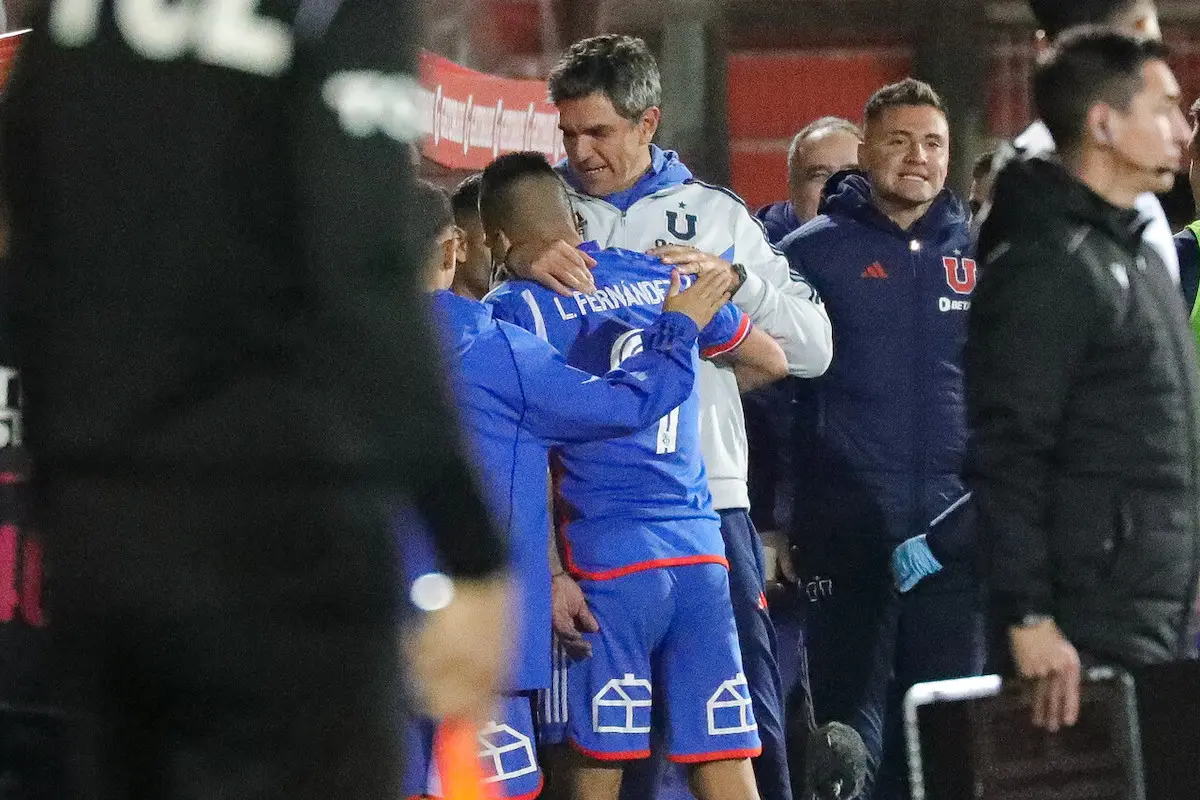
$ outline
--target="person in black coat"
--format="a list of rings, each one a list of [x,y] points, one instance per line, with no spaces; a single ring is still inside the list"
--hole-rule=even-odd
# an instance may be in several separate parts
[[[980,275],[971,312],[966,360],[967,404],[971,432],[967,476],[975,495],[993,628],[1017,675],[1034,680],[1034,724],[1051,730],[1074,723],[1078,713],[1081,660],[1133,667],[1172,660],[1187,653],[1186,633],[1200,570],[1198,382],[1195,352],[1178,289],[1160,258],[1140,238],[1146,222],[1133,207],[1139,193],[1169,190],[1187,145],[1188,131],[1179,106],[1179,89],[1160,43],[1140,40],[1109,30],[1085,29],[1067,34],[1037,66],[1034,84],[1036,108],[1058,144],[1058,155],[1012,160],[997,177],[993,209],[983,224],[979,241]]]

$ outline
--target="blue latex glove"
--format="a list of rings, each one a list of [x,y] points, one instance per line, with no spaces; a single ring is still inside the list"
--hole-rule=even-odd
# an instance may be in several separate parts
[[[940,571],[942,566],[929,549],[925,534],[909,538],[894,550],[891,559],[893,576],[896,586],[901,593],[906,593],[916,586],[922,579]]]

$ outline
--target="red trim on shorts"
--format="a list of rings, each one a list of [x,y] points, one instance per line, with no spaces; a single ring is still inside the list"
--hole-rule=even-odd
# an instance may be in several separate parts
[[[634,751],[628,751],[612,753],[604,753],[590,750],[577,743],[574,739],[567,737],[568,744],[579,753],[595,760],[604,761],[614,761],[637,760],[649,758],[650,754],[650,749]]]
[[[539,767],[539,777],[538,784],[535,790],[518,796],[513,797],[506,795],[501,795],[504,800],[533,800],[539,796],[544,788],[544,775]],[[415,796],[410,796],[405,800],[442,800],[441,795],[417,795]],[[503,780],[492,784],[488,784],[488,786],[503,786]],[[496,793],[489,793],[487,797],[494,797]]]
[[[742,319],[737,330],[731,338],[724,343],[711,346],[700,351],[700,355],[705,358],[712,358],[729,352],[737,348],[744,340],[748,335],[751,329],[751,322],[748,315],[743,314]]]
[[[720,564],[728,570],[729,566],[727,559],[723,556],[711,555],[696,555],[639,562],[618,568],[596,572],[591,572],[580,569],[577,565],[569,564],[568,568],[575,577],[582,579],[599,581],[614,579],[638,572],[654,569],[703,564]],[[569,547],[567,551],[569,557]]]
[[[536,789],[530,792],[514,797],[506,795],[507,800],[533,800],[540,795],[544,787],[544,775],[539,768],[539,780]],[[501,787],[504,782],[500,782]]]
[[[565,569],[574,579],[599,581],[614,579],[638,572],[652,569],[704,564],[720,564],[728,570],[730,565],[725,557],[716,555],[702,555],[686,556],[640,562],[607,570],[589,571],[582,568],[575,562],[567,531],[568,521],[565,514],[559,517],[556,535],[561,545]],[[555,497],[560,497],[555,482]]]
[[[758,601],[758,605],[759,609],[764,610],[768,610],[768,600],[764,592],[760,592]]]
[[[758,757],[762,751],[761,745],[756,748],[681,755],[668,755],[668,759],[673,763],[692,764],[728,760],[738,760]]]

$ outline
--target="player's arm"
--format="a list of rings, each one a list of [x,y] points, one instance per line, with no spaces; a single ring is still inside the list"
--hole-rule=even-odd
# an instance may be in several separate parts
[[[464,455],[455,414],[444,387],[442,358],[434,343],[431,319],[416,266],[422,262],[410,189],[413,180],[409,144],[417,132],[413,76],[416,62],[411,27],[417,9],[410,0],[360,0],[346,3],[304,5],[310,11],[330,5],[331,14],[311,13],[295,21],[296,42],[285,121],[288,141],[281,161],[292,173],[297,263],[304,265],[303,283],[311,299],[314,326],[330,338],[353,337],[353,342],[328,341],[315,357],[328,359],[329,381],[347,373],[369,377],[374,392],[348,411],[374,425],[380,457],[393,467],[396,484],[411,488],[414,500],[426,520],[441,562],[455,581],[443,608],[429,615],[414,648],[413,666],[433,714],[478,717],[489,713],[503,673],[507,611],[506,548],[490,521],[476,478]],[[397,419],[380,419],[380,409],[393,408]],[[345,353],[358,353],[348,364]]]
[[[761,226],[743,205],[737,204],[733,214],[734,247],[729,258],[746,268],[746,280],[733,297],[733,302],[747,313],[756,326],[780,344],[785,355],[789,374],[799,377],[817,377],[825,372],[832,360],[832,329],[828,315],[814,287],[798,272],[790,269],[786,258],[770,245]],[[669,246],[654,250],[666,263],[681,264],[720,261],[717,257],[679,246]]]
[[[501,324],[508,337],[524,395],[527,426],[541,437],[558,442],[592,441],[626,435],[644,429],[682,403],[691,394],[694,384],[693,350],[701,324],[706,324],[724,304],[729,279],[716,273],[699,279],[685,292],[680,293],[678,274],[673,277],[662,315],[641,333],[642,352],[625,359],[618,367],[599,378],[570,366],[555,348],[525,330]]]
[[[734,370],[740,391],[744,393],[778,381],[788,374],[787,360],[779,344],[751,323],[750,317],[732,303],[727,303],[700,334],[701,356],[713,361],[729,365]]]

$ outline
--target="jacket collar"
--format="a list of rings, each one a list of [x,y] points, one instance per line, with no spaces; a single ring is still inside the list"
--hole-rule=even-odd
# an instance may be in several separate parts
[[[651,165],[647,170],[631,188],[600,198],[623,212],[639,200],[652,194],[690,181],[693,177],[692,173],[679,159],[675,151],[665,151],[654,145],[650,145]],[[587,194],[577,176],[571,169],[565,158],[555,167],[559,174],[568,185],[579,194]]]
[[[872,187],[866,172],[854,169],[837,172],[827,181],[820,209],[821,214],[841,214],[902,238],[933,239],[946,230],[966,225],[966,213],[957,197],[951,190],[943,188],[924,215],[908,230],[903,230],[875,206],[872,200]]]

